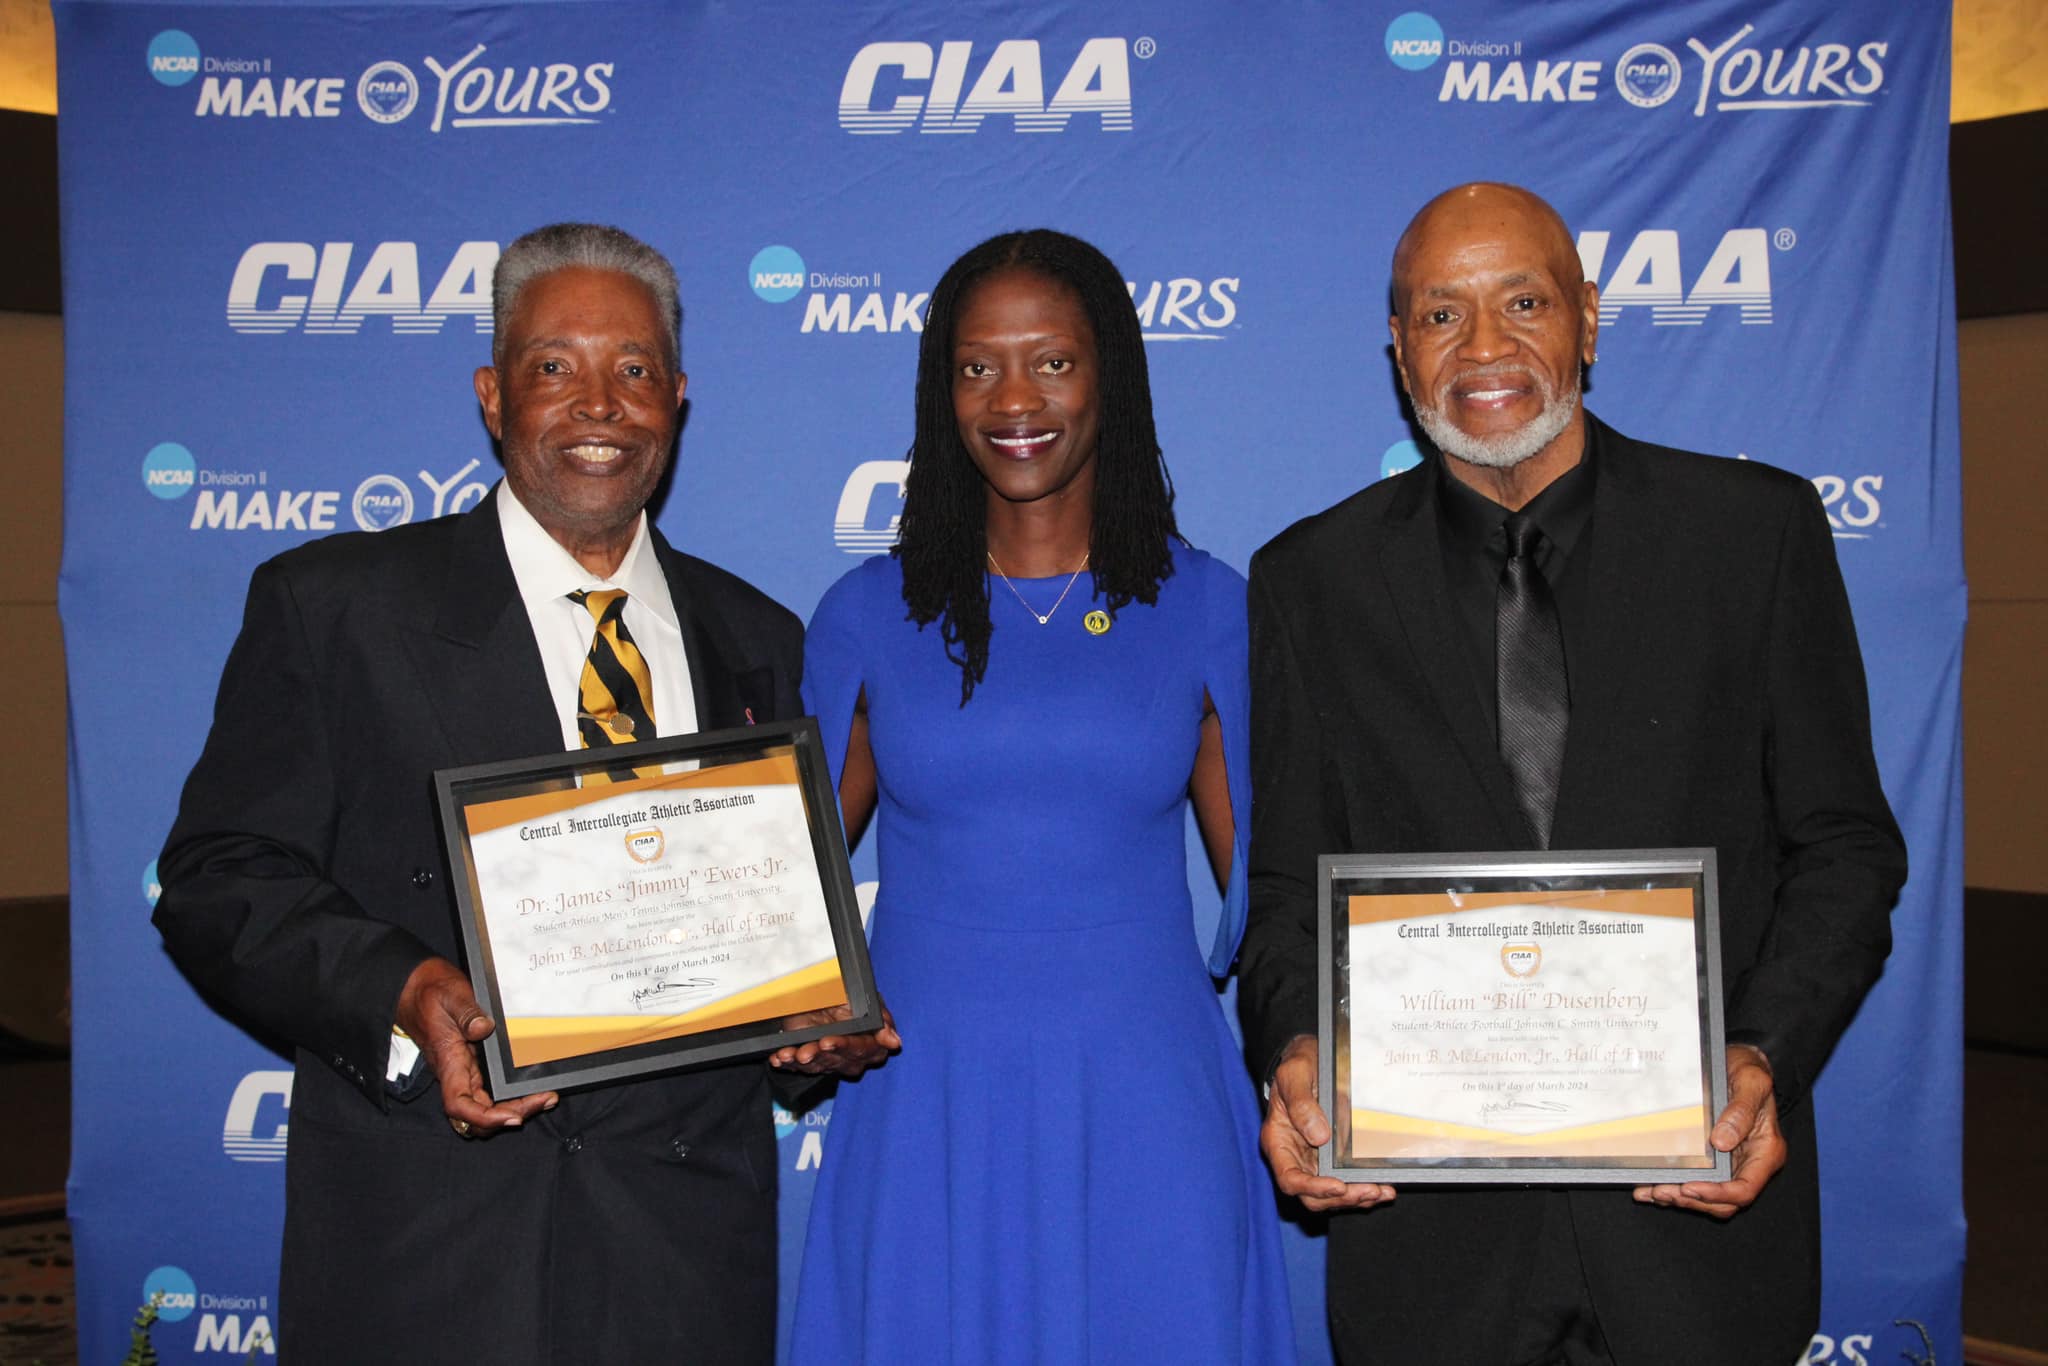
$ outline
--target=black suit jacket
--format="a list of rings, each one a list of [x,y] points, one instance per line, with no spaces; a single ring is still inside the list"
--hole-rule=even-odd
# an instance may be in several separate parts
[[[1690,454],[1633,441],[1601,426],[1594,511],[1584,541],[1587,618],[1573,634],[1573,704],[1551,844],[1554,849],[1711,846],[1718,850],[1728,1037],[1760,1045],[1772,1062],[1792,1158],[1756,1204],[1728,1222],[1632,1203],[1626,1189],[1583,1189],[1569,1197],[1588,1284],[1619,1362],[1792,1361],[1819,1317],[1817,1177],[1807,1091],[1890,950],[1889,911],[1905,875],[1905,853],[1872,760],[1862,663],[1824,512],[1807,481],[1768,466]],[[1241,1006],[1253,1065],[1263,1070],[1292,1036],[1315,1032],[1315,860],[1320,853],[1508,850],[1533,847],[1490,730],[1485,689],[1459,636],[1440,552],[1437,471],[1427,463],[1290,528],[1255,555],[1250,576],[1254,791],[1250,922],[1242,957]],[[1331,1324],[1348,1358],[1477,1366],[1498,1359],[1541,1221],[1541,1192],[1412,1188],[1391,1206],[1331,1221]]]
[[[451,1133],[436,1090],[394,1102],[384,1082],[396,998],[410,971],[430,954],[463,961],[430,780],[433,769],[560,750],[561,731],[491,498],[461,517],[310,542],[257,568],[242,629],[224,670],[213,725],[162,856],[156,923],[179,966],[238,1016],[298,1046],[290,1131],[279,1340],[292,1361],[453,1360],[479,1354],[499,1362],[771,1360],[775,1302],[775,1152],[765,1071],[758,1063],[655,1078],[570,1095],[520,1131],[468,1144]],[[657,532],[652,538],[678,612],[703,729],[799,715],[801,625],[795,616],[735,577],[672,549]]]

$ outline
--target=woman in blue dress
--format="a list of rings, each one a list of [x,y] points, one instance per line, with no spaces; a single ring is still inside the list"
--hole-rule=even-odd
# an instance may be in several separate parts
[[[1141,331],[1120,271],[1086,242],[1044,230],[995,237],[956,261],[933,291],[920,351],[915,440],[897,548],[847,573],[821,601],[807,640],[805,695],[827,738],[851,838],[879,811],[880,892],[870,933],[876,973],[905,1041],[901,1057],[841,1090],[813,1203],[791,1351],[795,1363],[1283,1362],[1295,1359],[1273,1194],[1258,1155],[1254,1093],[1211,981],[1229,970],[1242,924],[1247,788],[1244,582],[1234,570],[1179,541],[1154,428]],[[1226,902],[1214,943],[1196,944],[1183,835],[1190,801]]]

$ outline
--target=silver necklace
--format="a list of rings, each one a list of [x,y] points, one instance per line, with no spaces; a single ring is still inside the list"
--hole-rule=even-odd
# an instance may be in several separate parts
[[[990,564],[1019,601],[1041,626],[1047,625],[1076,582],[1080,573],[1086,569],[1090,555],[1085,554],[1082,563],[1074,572],[1051,608],[1043,614],[1038,613],[1023,596],[995,559],[991,551],[985,551]]]

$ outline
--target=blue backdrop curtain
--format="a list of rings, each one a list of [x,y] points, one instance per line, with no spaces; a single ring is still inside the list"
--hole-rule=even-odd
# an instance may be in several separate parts
[[[170,966],[147,923],[156,852],[201,739],[250,568],[312,535],[383,528],[470,507],[498,474],[467,380],[489,350],[488,274],[501,242],[553,219],[615,221],[665,250],[683,279],[691,411],[660,524],[675,542],[740,572],[804,614],[838,573],[888,544],[911,427],[913,363],[925,293],[954,255],[996,230],[1050,224],[1092,239],[1123,267],[1148,334],[1160,426],[1190,539],[1239,566],[1274,532],[1415,458],[1385,343],[1387,260],[1400,226],[1429,194],[1475,177],[1530,184],[1560,207],[1605,298],[1592,408],[1633,436],[1787,466],[1813,479],[1829,509],[1870,667],[1879,761],[1914,854],[1890,967],[1820,1083],[1828,1292],[1810,1362],[1895,1361],[1902,1350],[1958,1361],[1961,1260],[1958,688],[1964,611],[1946,165],[1949,7],[1856,0],[1680,0],[1664,3],[1235,6],[1218,0],[1118,4],[201,4],[58,0],[66,337],[66,539],[61,594],[71,693],[76,1129],[71,1186],[83,1359],[115,1360],[147,1291],[169,1293],[156,1345],[170,1363],[268,1350],[290,1063],[215,1014]],[[781,1120],[787,1265],[793,1281],[811,1180],[830,1155],[829,1111]],[[1324,1358],[1318,1240],[1291,1229],[1298,1335],[1310,1360]]]

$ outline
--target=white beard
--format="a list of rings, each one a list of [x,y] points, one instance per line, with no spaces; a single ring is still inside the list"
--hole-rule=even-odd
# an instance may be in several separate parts
[[[1440,410],[1415,401],[1413,405],[1417,420],[1433,443],[1444,453],[1476,465],[1499,469],[1513,468],[1542,451],[1564,431],[1578,411],[1579,393],[1576,384],[1562,396],[1546,394],[1543,410],[1520,429],[1483,438],[1468,434],[1446,419]]]

